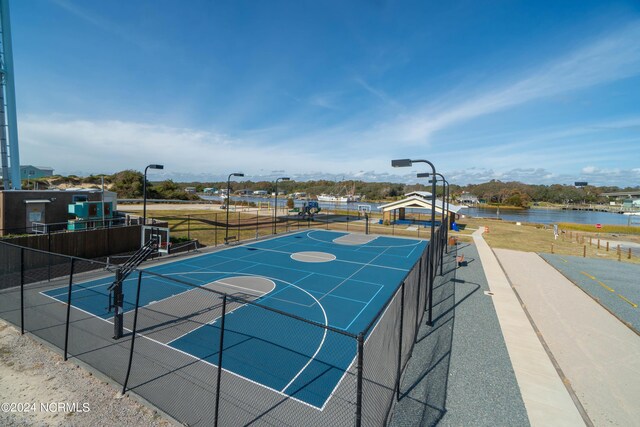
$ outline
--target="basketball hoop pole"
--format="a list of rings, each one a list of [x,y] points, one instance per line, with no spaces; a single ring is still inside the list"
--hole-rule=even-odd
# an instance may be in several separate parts
[[[120,339],[123,335],[123,305],[122,280],[122,272],[119,268],[116,272],[116,280],[117,284],[113,290],[114,318],[114,339]]]

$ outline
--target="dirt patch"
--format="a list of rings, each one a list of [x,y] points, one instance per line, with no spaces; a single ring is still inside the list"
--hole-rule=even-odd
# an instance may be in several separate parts
[[[173,425],[156,412],[126,396],[122,397],[118,390],[69,361],[65,362],[62,357],[27,335],[23,336],[14,328],[0,319],[0,376],[1,380],[0,393],[0,426],[89,426],[111,426],[116,425],[139,426],[168,426]]]

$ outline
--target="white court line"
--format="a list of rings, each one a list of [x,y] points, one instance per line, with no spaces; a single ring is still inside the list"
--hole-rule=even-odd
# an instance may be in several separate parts
[[[415,243],[399,245],[367,245],[365,244],[360,246],[365,246],[369,248],[393,248],[414,246],[418,245],[424,241],[424,239],[420,239]],[[307,233],[307,237],[312,240],[313,240],[329,244],[333,243],[333,241],[326,241],[312,237],[310,234],[319,232],[332,233],[322,230],[312,230]],[[389,236],[383,236],[385,237],[398,239],[409,240],[417,240],[415,239],[403,238],[399,237]],[[350,246],[359,246],[357,245],[347,245]],[[346,244],[341,246],[347,246]],[[350,234],[349,232],[345,234]]]
[[[318,411],[323,411],[329,399],[327,398],[324,405],[321,408],[309,403],[270,387],[251,379],[245,377],[227,369],[221,368],[224,371],[236,377],[247,381],[253,384],[276,393],[284,397],[286,397]],[[140,333],[137,331],[135,335],[177,352],[208,365],[218,368],[218,366],[203,359],[163,343]],[[72,305],[73,309],[77,310],[103,321],[109,324],[113,325],[113,322],[95,315],[95,314],[88,312]],[[45,294],[42,295],[50,298],[59,303],[66,304],[57,299]],[[123,329],[131,333],[131,330],[123,327]]]
[[[336,385],[329,395],[330,397],[326,400],[324,404],[319,410],[323,411],[342,382],[353,366],[357,362],[358,352],[356,348],[354,357],[348,367],[344,372],[341,378]],[[384,318],[388,310],[397,296],[399,291],[401,291],[401,288],[399,288],[394,295],[389,305],[385,309],[366,339],[363,344],[363,350],[368,340],[373,336],[375,331],[380,323],[380,320]],[[354,340],[356,347],[357,345],[357,340]]]
[[[208,322],[204,323],[197,327],[171,340],[166,343],[170,344],[175,341],[181,338],[207,325],[211,325],[215,323],[221,316],[219,316]],[[234,312],[240,308],[248,304],[249,303],[245,303],[240,305],[232,310],[225,312],[225,315]],[[276,285],[273,280],[268,279],[273,285],[272,289],[265,293],[260,296],[261,297],[271,292],[275,289]],[[253,275],[251,276],[240,276],[243,277],[258,277],[262,278],[262,276],[257,276]],[[210,282],[211,283],[223,283],[218,281]],[[235,285],[226,284],[224,285],[231,286]],[[248,289],[240,287],[238,288],[244,289]],[[219,294],[218,297],[222,297]]]
[[[365,303],[364,307],[360,310],[360,312],[356,315],[345,329],[345,331],[359,318],[362,313],[371,303],[380,292],[383,288],[383,286],[381,286],[378,290],[375,295],[373,295],[369,301],[370,302]]]
[[[402,271],[410,271],[410,269],[380,265],[368,263],[364,263],[356,261],[348,260],[341,259],[336,257],[336,261],[350,264],[361,265],[368,265],[374,267],[382,268],[386,269]],[[296,252],[281,251],[273,249],[266,249],[260,248],[259,250],[270,252],[285,254],[290,256]],[[280,268],[295,271],[307,271],[288,267],[284,267],[280,266]],[[271,265],[260,262],[252,261],[258,265]],[[330,277],[339,277],[326,274],[322,274]],[[388,249],[393,247],[380,246]],[[377,254],[374,259],[378,257],[381,254]]]
[[[325,327],[323,330],[323,336],[320,344],[313,355],[297,374],[294,377],[282,390],[283,393],[302,373],[316,357],[320,351],[323,346],[326,339],[328,329]],[[324,318],[325,322],[325,326],[328,326],[328,321],[326,313],[324,308],[322,304],[311,294],[305,290],[297,286],[292,284],[292,286],[296,287],[309,295],[313,299],[317,302],[322,311]]]
[[[355,275],[361,271],[366,267],[371,265],[371,261],[372,262],[377,258],[384,254],[388,248],[387,248],[379,254],[374,257],[370,262],[362,265],[359,269],[355,271],[348,277],[343,280],[337,285],[326,293],[320,298],[321,300],[325,297],[330,294],[339,287],[349,280]]]

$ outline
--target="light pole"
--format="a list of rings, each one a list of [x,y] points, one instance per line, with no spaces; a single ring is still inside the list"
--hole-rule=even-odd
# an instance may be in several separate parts
[[[428,314],[428,325],[433,326],[433,318],[432,314],[433,308],[433,284],[435,276],[434,271],[434,266],[435,254],[433,246],[433,242],[435,230],[435,217],[436,185],[435,179],[432,180],[431,203],[432,207],[431,212],[430,237],[429,246],[429,280],[428,287],[429,291],[428,300],[429,309]],[[415,163],[426,163],[431,166],[432,172],[435,176],[436,172],[436,168],[430,161],[426,160],[398,159],[396,160],[392,160],[392,167],[411,167]]]
[[[230,193],[230,180],[232,176],[240,177],[244,177],[244,173],[232,173],[228,175],[227,185],[227,189],[226,212],[226,216],[225,239],[225,244],[228,244],[229,219],[229,204],[231,199],[230,198],[231,194]]]
[[[291,179],[288,177],[280,177],[275,180],[275,191],[274,212],[273,232],[274,236],[277,232],[277,227],[276,223],[277,219],[277,199],[278,195],[277,184],[279,180],[285,181],[289,181]]]
[[[440,177],[443,184],[443,190],[441,212],[442,212],[441,219],[441,226],[445,226],[444,245],[446,253],[448,253],[447,239],[448,235],[449,221],[449,205],[448,198],[449,188],[449,184],[442,174],[436,173],[435,175]],[[441,250],[440,265],[440,275],[443,275],[443,253]],[[416,177],[421,178],[429,177],[432,175],[428,173],[418,173]],[[446,210],[447,214],[445,220],[445,200],[446,202]],[[446,186],[446,194],[445,191],[445,184]]]
[[[146,209],[147,193],[146,189],[147,177],[147,170],[150,169],[164,169],[164,166],[159,164],[151,164],[146,167],[144,171],[143,190],[143,225],[146,225]]]

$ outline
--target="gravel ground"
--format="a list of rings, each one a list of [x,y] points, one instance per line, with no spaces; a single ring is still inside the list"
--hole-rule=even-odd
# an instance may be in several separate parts
[[[61,356],[27,335],[23,336],[12,326],[0,319],[0,425],[8,427],[21,426],[169,426],[173,425],[157,413],[127,396],[121,396],[116,388],[74,364],[72,360],[65,362]]]
[[[525,427],[530,425],[491,297],[484,293],[490,291],[476,247],[471,244],[463,243],[451,251],[451,257],[445,259],[444,277],[438,276],[434,282],[433,327],[426,325],[426,315],[418,335],[418,339],[402,379],[400,400],[395,406],[389,425],[393,427],[436,426],[444,427],[475,426],[512,426]],[[455,255],[464,254],[467,265],[455,269]]]

